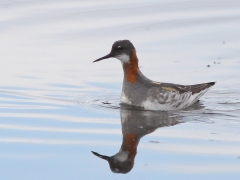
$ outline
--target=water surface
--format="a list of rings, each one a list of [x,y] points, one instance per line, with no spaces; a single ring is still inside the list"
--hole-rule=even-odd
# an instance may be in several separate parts
[[[240,170],[240,67],[240,2],[236,0],[204,1],[155,1],[124,1],[118,2],[104,1],[1,1],[0,6],[0,102],[0,160],[0,179],[139,179],[240,179]],[[166,112],[145,111],[119,106],[119,100],[123,75],[120,63],[115,58],[92,64],[92,61],[108,53],[113,42],[120,39],[130,39],[136,47],[142,72],[152,80],[182,84],[194,84],[214,81],[218,81],[196,105],[180,111]],[[108,156],[115,156],[121,147],[134,139],[137,142],[132,150],[132,162],[125,166],[125,174],[112,173],[107,162],[93,155],[91,151]],[[119,166],[114,172],[123,172]]]

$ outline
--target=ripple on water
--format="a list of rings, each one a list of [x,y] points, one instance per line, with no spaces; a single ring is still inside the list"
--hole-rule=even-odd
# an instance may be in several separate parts
[[[0,56],[1,62],[0,71],[1,75],[0,98],[0,179],[102,179],[117,179],[115,175],[109,173],[108,165],[92,155],[90,151],[94,150],[111,155],[117,152],[122,146],[123,135],[136,133],[141,137],[134,169],[129,175],[123,175],[120,179],[239,179],[240,165],[240,128],[239,53],[239,31],[240,4],[239,0],[190,1],[158,0],[124,1],[50,1],[19,0],[13,2],[1,1],[0,6]],[[142,70],[146,76],[154,80],[184,84],[191,84],[217,80],[217,84],[204,95],[199,102],[183,110],[169,112],[149,111],[119,104],[123,74],[119,63],[112,59],[93,65],[92,61],[108,53],[114,40],[129,38],[136,46]]]

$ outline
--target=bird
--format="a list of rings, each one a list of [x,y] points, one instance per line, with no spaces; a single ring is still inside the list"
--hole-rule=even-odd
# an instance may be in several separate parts
[[[159,82],[148,79],[139,69],[139,62],[134,45],[128,40],[118,40],[113,43],[110,53],[104,56],[93,61],[93,62],[97,62],[106,59],[111,58],[115,58],[119,60],[122,64],[124,75],[122,88],[121,99],[120,97],[121,104],[124,104],[140,108],[146,110],[153,110],[166,111],[177,110],[185,108],[192,105],[200,99],[216,82],[212,82],[190,85],[182,85],[170,83]]]

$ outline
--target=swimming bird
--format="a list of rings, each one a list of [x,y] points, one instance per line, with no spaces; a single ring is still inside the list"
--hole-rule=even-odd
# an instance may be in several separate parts
[[[96,62],[105,59],[112,58],[116,58],[121,61],[124,73],[124,77],[123,82],[121,98],[121,103],[130,105],[140,107],[146,110],[159,110],[164,111],[182,109],[191,105],[198,101],[200,97],[204,95],[215,82],[211,82],[199,84],[191,85],[183,85],[168,83],[159,82],[153,81],[144,76],[140,70],[138,64],[138,59],[134,45],[128,40],[120,40],[113,43],[112,48],[109,54],[93,61]]]

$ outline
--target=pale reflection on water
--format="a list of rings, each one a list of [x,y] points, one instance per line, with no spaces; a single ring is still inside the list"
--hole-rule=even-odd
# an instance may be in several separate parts
[[[107,161],[108,161],[110,167],[113,172],[118,173],[129,173],[133,167],[136,154],[137,154],[137,149],[139,142],[142,137],[155,131],[158,127],[171,126],[178,124],[178,117],[174,117],[173,113],[165,112],[159,112],[139,110],[131,110],[122,108],[120,111],[121,122],[122,128],[122,136],[123,134],[122,143],[119,152],[112,156],[101,155],[101,154],[92,151],[93,154]],[[151,141],[154,142],[156,141]]]
[[[240,4],[239,0],[187,1],[146,0],[134,1],[31,1],[4,1],[0,3],[0,143],[0,179],[135,179],[239,179],[240,175],[240,86],[238,78],[240,74],[239,52],[240,44]],[[109,51],[113,42],[120,39],[130,39],[136,47],[142,72],[149,78],[157,81],[184,84],[195,84],[204,82],[217,81],[216,85],[194,106],[184,110],[165,113],[161,112],[142,111],[119,106],[122,78],[121,64],[113,58],[97,64],[91,62]],[[129,153],[130,160],[126,172],[131,169],[130,173],[120,176],[111,172],[104,161],[94,156],[91,151],[114,157],[121,147],[126,150],[125,143],[131,142],[132,135],[136,143],[132,152],[137,151],[137,155]]]

